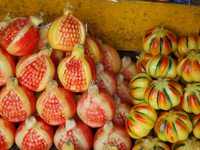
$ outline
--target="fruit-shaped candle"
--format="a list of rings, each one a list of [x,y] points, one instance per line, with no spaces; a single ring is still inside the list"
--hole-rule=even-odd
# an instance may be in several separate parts
[[[200,114],[200,83],[188,83],[184,89],[183,94],[181,101],[181,106],[185,112],[186,111],[188,113]]]
[[[58,87],[58,85],[56,81],[55,80],[51,80],[47,83],[46,88],[46,90],[41,93],[37,100],[36,107],[38,113],[43,120],[47,123],[51,125],[60,125],[65,123],[68,118],[72,118],[75,114],[76,110],[76,103],[74,97],[72,93],[66,89],[65,89],[62,87]]]
[[[154,128],[154,129],[158,136],[158,138],[162,140],[163,141],[167,141],[173,143],[177,143],[175,142],[186,140],[188,137],[193,128],[192,122],[191,122],[189,117],[188,114],[183,111],[179,110],[172,110],[165,112],[166,111],[161,112],[160,115],[156,121]]]
[[[175,143],[172,144],[171,149],[172,150],[200,150],[200,141],[194,137],[192,136],[187,139],[183,141],[179,141]]]
[[[82,92],[87,90],[91,82],[91,80],[95,80],[96,76],[96,72],[95,63],[90,57],[84,54],[84,46],[80,44],[76,44],[71,54],[67,55],[59,64],[57,70],[58,76],[64,88],[69,90],[73,92]]]
[[[130,80],[137,74],[136,63],[133,61],[132,61],[131,57],[127,56],[124,56],[121,60],[121,64],[122,64],[121,68],[119,72],[120,75],[121,73],[124,77],[124,80],[128,81],[126,82],[130,82]]]
[[[200,35],[194,36],[196,35],[191,34],[188,36],[184,36],[179,39],[178,44],[178,49],[177,53],[178,51],[178,56],[182,55],[182,54],[190,52],[188,51],[192,49],[196,50],[200,50]]]
[[[152,108],[157,110],[161,109],[164,110],[168,110],[180,104],[182,95],[183,94],[183,90],[181,86],[174,78],[159,78],[156,80],[152,80],[150,83],[149,81],[149,85],[144,94],[145,101],[149,103]]]
[[[193,127],[193,133],[196,138],[200,139],[200,114],[196,115],[192,120],[194,129]]]
[[[103,50],[103,62],[102,62],[104,66],[104,67],[105,70],[109,70],[115,73],[115,74],[119,73],[119,72],[121,68],[121,60],[119,54],[115,48],[107,44],[104,44],[101,39],[97,39],[101,46]]]
[[[40,17],[34,16],[30,16],[29,18],[23,17],[19,17],[12,19],[6,27],[0,34],[0,41],[5,49],[12,55],[19,56],[21,56],[27,54],[33,50],[35,48],[39,41],[39,34],[38,25],[42,23],[43,21],[43,13]]]
[[[115,95],[114,99],[116,111],[115,110],[115,115],[112,121],[113,123],[113,124],[125,126],[126,113],[127,115],[132,107],[131,105],[126,102],[122,102],[122,100],[118,97]]]
[[[152,79],[148,74],[144,73],[140,73],[138,74],[132,78],[130,82],[129,81],[129,85],[128,90],[131,102],[135,105],[146,101],[145,100],[144,94],[146,90],[148,87],[150,81],[152,81]]]
[[[48,27],[47,27],[43,25],[44,26],[41,26],[39,31],[40,39],[37,46],[35,47],[34,52],[38,52],[45,46],[49,43],[48,40]],[[52,60],[55,66],[57,66],[62,58],[63,58],[65,54],[64,51],[56,50],[53,49],[53,50],[50,57]]]
[[[193,49],[191,50],[187,53],[184,54],[179,57],[178,62],[176,69],[177,69],[177,74],[181,77],[187,82],[200,82],[200,63],[199,65],[200,59],[200,52],[199,50],[195,50]]]
[[[12,19],[10,17],[10,13],[8,13],[4,18],[4,19],[0,21],[0,33],[4,30],[2,29],[6,29],[5,28]]]
[[[129,84],[124,78],[125,77],[121,74],[117,74],[116,76],[117,86],[117,90],[116,94],[120,99],[123,103],[124,102],[128,103],[132,105],[132,103],[130,99],[128,90]]]
[[[84,24],[77,18],[73,16],[74,10],[73,6],[71,6],[68,2],[67,4],[63,10],[63,15],[55,19],[51,24],[49,28],[48,35],[48,39],[51,46],[54,49],[66,51],[72,51],[74,46],[79,43],[80,44],[84,45],[86,38],[86,30]]]
[[[135,57],[137,58],[136,65],[137,73],[145,73],[146,72],[146,68],[145,70],[146,66],[146,65],[148,61],[153,55],[150,53],[148,53],[144,51],[143,51],[139,54],[140,55]]]
[[[17,129],[15,136],[15,142],[17,146],[21,149],[26,150],[48,150],[52,147],[53,143],[54,132],[52,126],[51,126],[44,122],[41,118],[37,118],[33,116],[29,116],[26,120],[21,123],[20,124]]]
[[[2,48],[0,48],[0,65],[1,63],[0,68],[0,86],[1,86],[5,85],[7,80],[12,76],[10,75],[15,75],[15,62],[13,58],[7,51]]]
[[[0,149],[2,150],[6,150],[10,149],[13,145],[15,141],[15,136],[16,128],[14,124],[6,120],[1,117],[0,118],[0,140],[1,138],[0,143]]]
[[[133,148],[131,149],[134,150],[170,150],[170,147],[164,142],[159,139],[159,138],[151,136],[151,135],[146,136],[148,137],[141,138],[135,141],[135,144]]]
[[[177,76],[176,65],[176,61],[172,58],[170,56],[156,55],[149,59],[149,60],[146,65],[146,73],[150,75],[151,77],[156,78],[164,78],[168,77],[175,78]]]
[[[101,127],[105,124],[107,120],[112,120],[115,114],[115,105],[114,101],[112,97],[107,91],[99,89],[97,85],[93,83],[89,86],[89,87],[87,91],[83,93],[77,104],[77,113],[81,120],[89,126],[92,127]]]
[[[7,81],[6,85],[1,89],[0,94],[0,113],[2,117],[8,121],[13,122],[19,122],[23,121],[35,111],[36,100],[33,92],[25,87],[21,85],[18,84],[18,82],[17,78],[13,77],[10,77]]]
[[[38,52],[30,53],[22,57],[18,62],[16,66],[16,76],[21,84],[33,91],[38,92],[45,90],[47,82],[50,80],[50,76],[52,78],[54,78],[56,70],[55,71],[55,67],[50,57],[52,52],[52,48],[48,45],[46,46],[44,46],[40,52]]]
[[[143,48],[147,53],[151,53],[153,55],[157,55],[159,54],[167,56],[168,55],[173,52],[177,49],[177,37],[174,32],[162,26],[161,28],[159,27],[157,27],[147,30],[143,38]]]
[[[99,42],[94,37],[87,35],[86,37],[86,41],[84,47],[85,54],[92,58],[95,62],[96,63],[102,63],[103,59],[103,51],[101,46]]]
[[[65,143],[68,142],[72,143],[74,147],[75,150],[89,150],[92,148],[93,138],[91,129],[85,124],[81,121],[70,118],[67,121],[66,119],[66,123],[58,127],[55,133],[54,139],[54,143],[57,149],[59,150],[63,150],[62,148]],[[69,150],[71,150],[70,148]]]
[[[97,84],[99,88],[99,89],[106,90],[111,96],[115,96],[113,95],[116,94],[117,90],[117,81],[115,75],[112,71],[108,70],[104,70],[104,67],[102,63],[97,63],[96,66],[96,81],[95,81]]]
[[[149,104],[144,102],[136,105],[132,107],[126,118],[125,123],[125,127],[127,132],[132,138],[137,139],[147,136],[150,132],[151,130],[154,126],[155,122],[157,118],[157,114],[155,110],[149,106]]]
[[[114,146],[118,148],[118,150],[130,150],[131,148],[131,139],[129,135],[127,133],[124,127],[120,125],[115,125],[111,122],[113,121],[107,121],[104,125],[103,127],[99,128],[96,132],[94,136],[93,149],[96,150],[105,150],[109,149],[108,146]]]

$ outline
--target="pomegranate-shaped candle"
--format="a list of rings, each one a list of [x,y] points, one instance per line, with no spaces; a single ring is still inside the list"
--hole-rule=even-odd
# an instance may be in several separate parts
[[[53,143],[54,132],[52,126],[51,126],[46,123],[40,118],[36,118],[33,116],[29,116],[26,120],[21,123],[17,129],[15,136],[15,142],[17,146],[21,149],[26,150],[48,150],[52,147]]]
[[[66,145],[65,147],[71,148],[69,147],[74,147],[75,150],[89,150],[92,148],[93,138],[91,129],[84,123],[81,121],[70,118],[66,121],[66,123],[58,127],[58,128],[55,133],[54,139],[54,143],[57,149],[60,150],[64,150],[61,148],[65,146],[62,145]],[[66,142],[68,142],[68,146],[67,147]],[[69,150],[71,150],[70,148]]]
[[[107,120],[112,120],[114,116],[115,112],[115,105],[114,101],[112,97],[107,91],[99,89],[97,85],[96,84],[92,84],[88,87],[90,88],[85,92],[83,94],[79,100],[77,104],[77,113],[80,119],[89,126],[92,127],[101,127],[105,124]]]

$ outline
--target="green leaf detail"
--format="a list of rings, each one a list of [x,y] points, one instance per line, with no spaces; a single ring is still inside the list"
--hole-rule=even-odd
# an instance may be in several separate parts
[[[189,97],[190,96],[186,95],[186,99],[188,107],[189,108],[190,108]]]
[[[161,55],[163,44],[163,40],[164,39],[160,38],[160,53]]]
[[[173,130],[176,134],[177,136],[177,130],[175,125],[174,122],[171,123],[172,125]]]
[[[195,97],[199,105],[200,105],[200,101],[198,96],[197,96],[195,92],[192,92],[192,93]]]
[[[169,84],[170,87],[174,89],[177,93],[179,93],[180,96],[180,92],[173,86]]]
[[[164,94],[166,97],[168,102],[170,103],[170,104],[172,108],[172,103],[170,98],[166,90],[164,88],[162,89]]]
[[[71,141],[66,141],[65,143],[68,145],[72,144],[71,143]]]
[[[134,111],[139,114],[146,115],[146,114],[139,111]]]
[[[164,150],[166,149],[160,146],[158,146],[159,149]],[[162,141],[162,143],[163,143],[163,142]]]
[[[151,35],[152,32],[148,33],[150,34],[145,35],[145,39],[146,38],[150,35]]]
[[[129,119],[137,124],[139,123],[132,118],[133,117],[128,117],[128,119]]]
[[[127,124],[127,126],[129,131],[135,136],[138,136],[134,134],[130,128],[128,124],[128,120],[129,119],[133,120],[129,117],[125,119],[127,120],[125,123]]]
[[[176,144],[173,148],[172,150],[176,150],[177,149],[180,147],[181,147],[186,145],[183,143],[179,143],[181,144]]]
[[[144,145],[138,148],[140,149],[137,150],[141,150],[146,147]]]
[[[165,36],[170,46],[171,51],[172,49],[172,45],[171,41],[167,35]]]
[[[132,87],[134,88],[129,88],[129,91],[135,90],[140,88],[142,87]]]
[[[180,115],[185,117],[188,118],[188,116],[183,113],[176,113],[176,115]]]
[[[196,83],[195,86],[200,87],[200,84],[198,83]]]
[[[139,76],[133,80],[131,80],[130,84],[132,84],[135,80],[140,79],[145,79],[149,80],[150,79],[146,76]]]
[[[49,50],[51,47],[49,43],[46,43],[46,46]]]
[[[160,123],[160,121],[161,123],[164,119],[165,118],[161,118],[159,122],[157,123],[157,127]]]
[[[159,100],[158,102],[160,90],[158,90],[156,98],[156,102],[158,107],[159,107]]]
[[[187,56],[189,55],[185,54],[180,61],[183,59],[187,58]]]
[[[195,90],[200,93],[200,89]]]
[[[149,96],[154,88],[157,86],[155,85],[153,85],[150,90],[149,94],[148,95],[148,99],[149,101]]]
[[[154,73],[154,76],[156,76],[156,73],[158,69],[159,68],[162,61],[164,57],[163,55],[158,62],[155,69],[156,69]]]
[[[187,35],[186,40],[186,46],[188,49],[188,39],[189,37]]]
[[[167,73],[169,72],[172,67],[172,61],[173,60],[169,59],[169,65]],[[167,75],[167,74],[166,73],[166,75]]]
[[[145,103],[145,100],[144,99],[140,99],[136,98],[130,96],[131,99],[135,101],[144,101]]]
[[[185,125],[185,124],[180,118],[176,118],[177,120],[181,122],[181,123]]]
[[[154,39],[155,41],[155,37],[151,39],[149,47],[149,52],[151,48],[151,44],[152,46]]]
[[[144,142],[139,140],[136,142],[135,141],[135,145],[142,143]]]

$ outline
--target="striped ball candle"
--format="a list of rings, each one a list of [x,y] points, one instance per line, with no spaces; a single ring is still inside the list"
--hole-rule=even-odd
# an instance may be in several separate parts
[[[189,36],[184,36],[179,39],[178,44],[178,50],[177,48],[179,56],[185,53],[188,53],[190,49],[199,50],[200,48],[200,35],[194,35],[190,34]]]
[[[200,63],[199,65],[200,59],[200,50],[195,50],[193,49],[191,50],[187,53],[183,54],[179,57],[176,69],[177,70],[177,74],[181,77],[187,82],[200,82]]]
[[[181,100],[181,97],[183,93],[183,90],[181,86],[175,79],[171,78],[158,78],[160,79],[150,81],[149,84],[149,85],[144,94],[145,101],[149,103],[152,108],[157,110],[161,109],[164,110],[168,110],[180,104]]]
[[[181,101],[181,106],[185,112],[186,111],[187,113],[191,113],[198,114],[200,113],[200,83],[189,83],[191,84],[186,84],[186,87],[184,88],[183,95]]]
[[[154,57],[150,58],[146,65],[146,73],[150,75],[151,77],[156,78],[163,78],[170,77],[175,78],[177,76],[176,65],[176,61],[172,58],[170,56],[166,56],[162,55],[158,54],[160,55],[152,56]]]
[[[129,83],[129,85],[128,89],[129,95],[131,102],[135,105],[140,103],[145,102],[144,95],[145,92],[148,86],[148,83],[153,80],[152,79],[148,74],[144,73],[140,73],[138,74],[133,77]]]
[[[155,110],[154,109],[150,107],[148,103],[141,103],[137,105],[132,107],[126,118],[125,122],[125,126],[126,130],[129,135],[130,136],[134,139],[138,139],[147,136],[150,132],[151,130],[154,126],[155,122],[157,118],[157,114]]]
[[[163,111],[160,115],[156,121],[154,128],[154,129],[157,134],[159,139],[163,141],[167,141],[173,143],[177,143],[175,142],[186,140],[188,137],[193,128],[192,122],[191,122],[189,117],[188,114],[183,111],[179,110],[172,110],[168,111]]]
[[[147,30],[143,37],[143,48],[147,53],[151,53],[153,55],[161,54],[166,56],[173,52],[177,49],[177,37],[174,32],[162,26],[163,27],[157,27]]]

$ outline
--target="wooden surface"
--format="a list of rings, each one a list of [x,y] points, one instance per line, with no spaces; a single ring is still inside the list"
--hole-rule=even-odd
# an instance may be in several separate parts
[[[179,38],[190,34],[198,34],[200,26],[200,6],[196,6],[180,4],[159,3],[154,2],[134,1],[124,1],[116,2],[97,0],[68,0],[75,9],[74,15],[78,18],[84,23],[88,21],[92,29],[95,34],[95,36],[99,34],[103,42],[111,45],[118,50],[129,51],[142,51],[142,37],[145,31],[155,26],[159,26],[163,25],[175,32]],[[39,15],[39,10],[44,11],[44,18],[45,22],[50,22],[54,20],[58,16],[62,15],[62,11],[67,2],[66,0],[8,0],[1,0],[0,10],[1,10],[0,16],[0,20],[4,18],[7,13],[11,13],[11,17],[27,16],[34,15]]]

